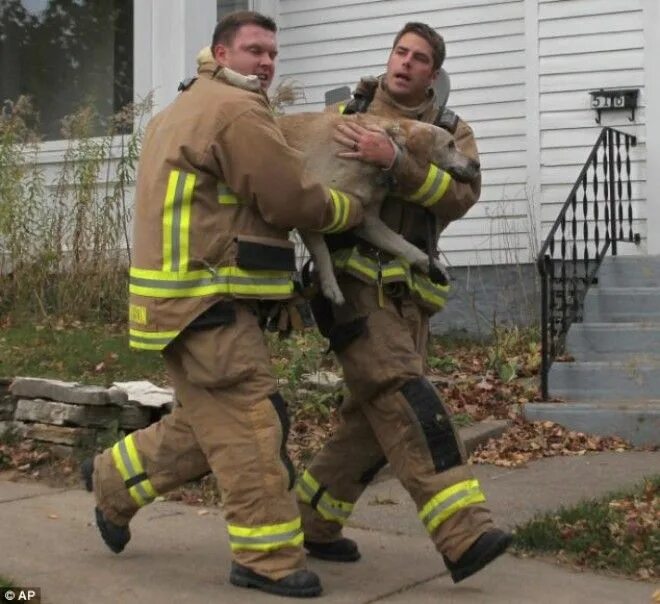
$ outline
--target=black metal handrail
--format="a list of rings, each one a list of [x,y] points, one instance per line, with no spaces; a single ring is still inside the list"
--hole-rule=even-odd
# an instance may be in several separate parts
[[[585,295],[590,285],[594,282],[599,266],[610,248],[612,255],[617,255],[617,241],[639,241],[639,235],[633,233],[632,189],[630,148],[636,146],[636,137],[611,128],[603,128],[571,191],[547,237],[537,258],[537,266],[541,280],[542,363],[541,368],[541,389],[544,400],[548,399],[548,373],[552,363],[562,351],[567,332],[573,322],[581,320]]]

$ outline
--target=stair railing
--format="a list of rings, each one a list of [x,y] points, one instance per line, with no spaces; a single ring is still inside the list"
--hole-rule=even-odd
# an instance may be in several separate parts
[[[544,243],[537,258],[537,266],[541,281],[541,328],[542,333],[541,388],[543,399],[548,400],[548,374],[552,363],[562,352],[567,332],[572,323],[581,320],[584,301],[589,286],[594,283],[599,266],[610,248],[612,255],[617,255],[617,241],[639,242],[639,234],[633,233],[632,182],[630,148],[636,146],[636,137],[611,128],[603,128]]]

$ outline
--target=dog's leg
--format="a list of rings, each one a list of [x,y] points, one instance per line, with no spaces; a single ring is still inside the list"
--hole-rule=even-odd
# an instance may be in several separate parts
[[[426,274],[438,271],[449,282],[449,276],[445,266],[437,259],[433,258],[433,266],[429,267],[429,256],[421,250],[390,229],[378,216],[366,212],[363,224],[355,230],[358,235],[375,246],[393,255],[405,258],[410,264]]]
[[[338,283],[335,275],[329,250],[321,234],[314,232],[301,232],[301,237],[305,245],[311,254],[315,267],[318,272],[322,291],[326,298],[327,298],[337,305],[343,305],[345,300]]]

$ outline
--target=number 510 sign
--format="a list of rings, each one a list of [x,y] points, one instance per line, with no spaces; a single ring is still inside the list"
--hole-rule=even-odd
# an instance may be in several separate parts
[[[598,90],[590,91],[592,108],[597,111],[596,123],[600,124],[602,111],[625,109],[630,109],[632,113],[629,121],[634,121],[638,98],[639,93],[639,89],[600,89]]]

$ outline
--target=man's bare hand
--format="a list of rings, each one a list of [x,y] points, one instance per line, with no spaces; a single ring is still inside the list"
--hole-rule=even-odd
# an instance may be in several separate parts
[[[335,141],[348,149],[338,152],[336,156],[347,159],[353,159],[376,165],[385,169],[390,169],[394,163],[397,153],[394,143],[384,130],[375,126],[366,128],[354,122],[346,121],[337,125],[333,137]]]

